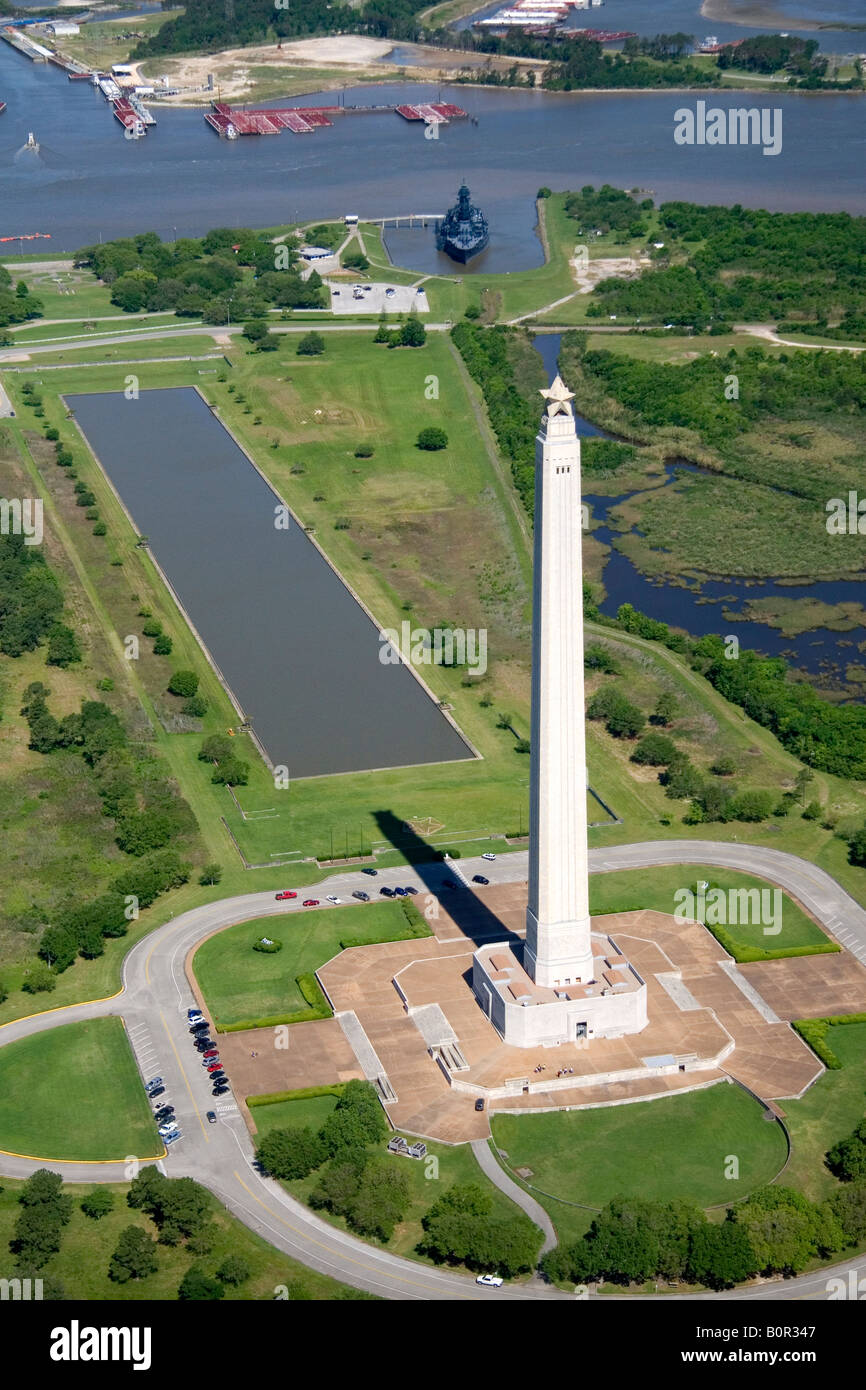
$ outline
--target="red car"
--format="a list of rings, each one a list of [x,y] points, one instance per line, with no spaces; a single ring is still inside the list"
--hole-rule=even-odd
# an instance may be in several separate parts
[[[296,891],[288,890],[284,890],[275,894],[276,900],[283,900],[296,899],[298,895]]]
[[[222,1069],[221,1064],[218,1060],[213,1062],[208,1066],[207,1070],[209,1074]]]
[[[208,1050],[202,1055],[205,1060],[211,1060],[219,1056],[218,1050],[217,1048],[213,1048]]]
[[[308,899],[303,901],[303,906],[306,907],[318,906],[320,904],[319,900],[313,899]]]

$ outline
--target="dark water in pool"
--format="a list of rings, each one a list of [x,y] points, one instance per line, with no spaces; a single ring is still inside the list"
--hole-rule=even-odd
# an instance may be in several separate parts
[[[290,777],[437,762],[472,756],[463,741],[406,666],[381,664],[378,629],[294,520],[287,531],[274,528],[275,494],[194,389],[145,390],[135,402],[118,393],[71,395],[67,400],[94,451],[182,603],[272,761],[287,766]]]
[[[866,583],[862,580],[828,580],[802,584],[728,577],[717,579],[688,579],[689,589],[667,581],[651,581],[638,570],[629,558],[614,547],[622,533],[605,524],[594,528],[592,535],[611,548],[601,576],[607,593],[599,608],[605,614],[614,617],[620,605],[627,602],[651,617],[697,636],[713,633],[736,635],[741,646],[775,656],[781,656],[829,687],[841,688],[847,664],[866,665],[866,653],[857,652],[857,644],[866,638],[866,630],[858,628],[843,633],[819,626],[795,637],[785,636],[767,625],[738,617],[748,601],[763,598],[810,598],[833,604],[848,601],[866,604]],[[561,340],[558,334],[537,334],[532,342],[542,358],[551,380],[556,373]],[[594,519],[605,519],[611,510],[635,494],[631,492],[612,497],[584,492],[583,499],[590,507]],[[578,415],[577,428],[580,437],[612,436]],[[666,465],[667,478],[672,479],[680,471],[703,471],[682,461]]]

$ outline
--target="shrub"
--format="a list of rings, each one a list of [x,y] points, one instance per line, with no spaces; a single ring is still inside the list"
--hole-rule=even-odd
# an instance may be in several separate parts
[[[248,784],[249,772],[249,763],[237,758],[229,758],[222,762],[215,768],[211,778],[212,783],[217,784],[241,786]]]
[[[169,681],[167,689],[170,693],[189,698],[196,695],[199,683],[199,678],[193,671],[186,669],[180,669],[173,672]]]
[[[675,759],[678,751],[676,746],[671,738],[658,733],[649,733],[640,739],[632,753],[630,760],[640,765],[661,766],[667,765]]]
[[[423,429],[418,433],[416,444],[419,449],[430,451],[438,451],[448,447],[448,434],[441,428],[431,426]]]
[[[374,452],[374,447],[369,444],[358,444],[354,451],[354,457],[359,458],[368,458],[373,456]]]
[[[96,522],[93,528],[93,535],[101,537],[106,535],[108,529],[106,523],[100,520]]]
[[[173,640],[168,634],[162,633],[154,640],[153,653],[157,655],[170,655],[173,649]]]
[[[209,706],[208,702],[202,695],[196,695],[187,699],[182,706],[183,713],[191,717],[201,718],[207,713]]]
[[[312,331],[301,338],[297,348],[297,355],[318,355],[324,352],[325,348],[325,341],[322,335],[314,331]]]
[[[155,638],[161,635],[163,630],[161,622],[155,619],[150,619],[143,624],[142,631],[144,636],[151,638]]]
[[[262,953],[277,954],[282,948],[282,942],[268,938],[261,938],[253,943],[253,949]]]

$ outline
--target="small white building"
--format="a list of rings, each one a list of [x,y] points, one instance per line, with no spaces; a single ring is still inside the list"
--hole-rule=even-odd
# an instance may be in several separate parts
[[[305,246],[300,249],[300,254],[303,259],[309,262],[325,260],[333,256],[333,252],[327,248],[315,246]]]
[[[56,38],[78,36],[80,33],[80,26],[72,22],[66,21],[49,22],[46,26],[46,31]]]

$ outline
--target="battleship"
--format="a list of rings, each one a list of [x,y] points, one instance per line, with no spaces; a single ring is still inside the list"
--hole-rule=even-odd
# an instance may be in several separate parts
[[[449,209],[437,227],[436,236],[438,249],[444,251],[455,261],[465,263],[486,247],[489,239],[489,231],[487,221],[482,212],[471,204],[469,189],[464,183],[459,190],[457,203]]]

